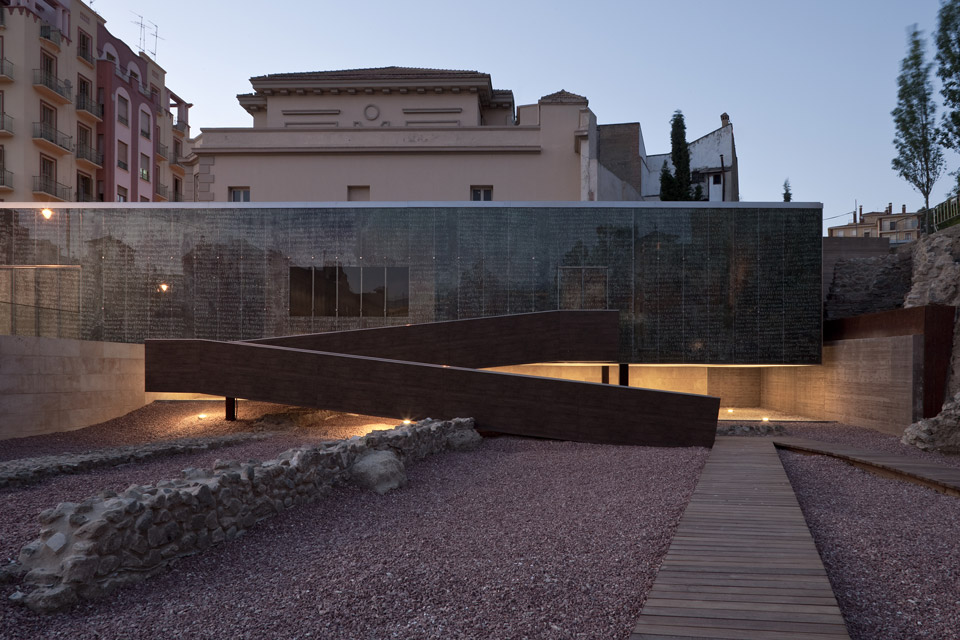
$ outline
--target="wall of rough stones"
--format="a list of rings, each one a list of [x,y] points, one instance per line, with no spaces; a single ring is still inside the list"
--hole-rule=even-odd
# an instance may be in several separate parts
[[[164,568],[177,558],[197,553],[221,542],[232,540],[259,521],[322,495],[335,485],[350,482],[381,491],[404,484],[403,464],[446,450],[464,450],[475,447],[480,439],[470,418],[444,421],[428,420],[347,440],[291,449],[266,462],[217,462],[213,469],[185,469],[181,478],[160,482],[153,486],[132,486],[119,495],[109,491],[79,503],[64,503],[40,513],[41,535],[22,549],[18,568],[5,570],[8,575],[21,575],[25,589],[14,598],[36,611],[49,612],[68,607],[79,600],[99,597],[126,583],[140,581]]]
[[[911,246],[898,248],[889,254],[878,257],[859,257],[839,258],[836,262],[824,306],[825,319],[829,320],[894,309],[903,307],[906,294],[910,291],[912,280],[912,257]]]

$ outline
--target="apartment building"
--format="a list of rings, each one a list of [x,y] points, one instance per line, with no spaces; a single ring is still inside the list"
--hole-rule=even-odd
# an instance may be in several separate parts
[[[907,213],[906,205],[902,205],[902,212],[894,213],[892,202],[882,211],[864,213],[862,206],[854,214],[854,222],[828,228],[828,237],[845,237],[888,238],[891,245],[902,244],[919,238],[922,216],[921,212]]]
[[[659,200],[659,172],[664,160],[658,156],[648,162],[639,123],[599,126],[586,97],[562,90],[543,96],[534,104],[516,105],[512,90],[495,89],[489,74],[473,71],[397,67],[275,74],[251,78],[254,93],[238,95],[239,104],[253,116],[252,128],[204,128],[194,143],[196,200],[201,201],[490,201],[624,201]],[[703,163],[692,167],[698,178],[724,177],[725,185],[703,191],[712,200],[739,200],[732,126],[727,118],[718,131],[691,146],[692,156]]]
[[[187,116],[189,105],[165,88],[164,71],[145,54],[137,54],[107,31],[104,19],[81,1],[61,2],[53,0],[11,0],[0,7],[0,199],[10,201],[88,201],[126,199],[153,201],[173,199],[183,192],[183,170],[171,161],[170,141],[177,137],[176,124],[182,141],[188,135]],[[126,148],[127,160],[117,158],[122,143]],[[127,104],[126,122],[120,121],[123,102]]]

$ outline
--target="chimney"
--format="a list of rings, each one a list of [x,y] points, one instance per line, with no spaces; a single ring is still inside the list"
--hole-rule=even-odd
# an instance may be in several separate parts
[[[892,203],[888,203],[888,207],[887,208],[886,213],[891,214],[892,214]]]
[[[721,127],[725,127],[729,125],[730,125],[730,120],[729,115],[725,112],[723,113],[722,113],[720,117],[721,121]]]
[[[902,213],[905,214],[907,213],[907,209],[905,204],[903,204],[902,207]]]
[[[861,204],[859,207],[859,220],[861,224],[863,221],[863,214],[862,210],[863,206]]]

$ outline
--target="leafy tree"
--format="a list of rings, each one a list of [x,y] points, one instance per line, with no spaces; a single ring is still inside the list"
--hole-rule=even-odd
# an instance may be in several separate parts
[[[929,209],[929,197],[935,183],[943,171],[944,162],[939,140],[939,134],[935,125],[936,105],[932,98],[932,88],[929,77],[932,64],[925,62],[924,55],[925,42],[915,24],[908,37],[908,52],[901,64],[901,71],[898,77],[898,104],[892,112],[896,131],[894,142],[898,154],[892,161],[892,168],[925,197],[925,208]]]
[[[788,177],[783,184],[783,202],[792,202],[792,193]]]
[[[943,0],[938,16],[938,28],[935,41],[936,47],[937,74],[942,81],[941,90],[945,109],[940,130],[942,144],[946,147],[960,152],[960,0]],[[960,184],[960,170],[951,174],[957,178],[957,183],[951,193],[956,193]]]
[[[688,201],[692,199],[691,188],[691,180],[689,148],[686,141],[686,129],[683,115],[681,111],[677,109],[671,119],[671,159],[674,169],[672,175],[665,162],[660,175],[661,184],[660,197],[661,201]]]

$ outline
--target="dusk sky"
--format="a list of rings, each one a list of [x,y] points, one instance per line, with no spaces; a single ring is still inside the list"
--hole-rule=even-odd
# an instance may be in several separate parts
[[[153,40],[153,26],[147,23],[146,47],[166,70],[168,87],[194,105],[190,120],[194,136],[203,128],[251,126],[252,118],[236,103],[236,94],[250,92],[250,76],[274,73],[388,66],[404,66],[475,70],[491,74],[495,88],[513,89],[518,104],[535,103],[541,96],[562,89],[586,96],[600,123],[640,122],[648,154],[669,152],[669,119],[676,108],[684,111],[689,141],[720,127],[720,113],[728,112],[734,127],[740,170],[741,201],[780,201],[784,178],[790,178],[795,201],[823,202],[825,226],[843,223],[857,201],[866,211],[883,209],[889,202],[915,212],[924,198],[891,170],[894,131],[890,112],[896,104],[896,77],[906,49],[907,28],[915,23],[927,34],[930,60],[938,0],[806,0],[801,3],[765,0],[592,2],[492,0],[470,5],[436,1],[343,3],[290,1],[282,3],[212,0],[95,0],[89,4],[105,18],[109,30],[137,50],[140,34],[138,15],[158,26],[159,40]],[[945,173],[931,195],[931,204],[942,201],[953,181]],[[948,171],[960,168],[960,155],[946,153]]]

